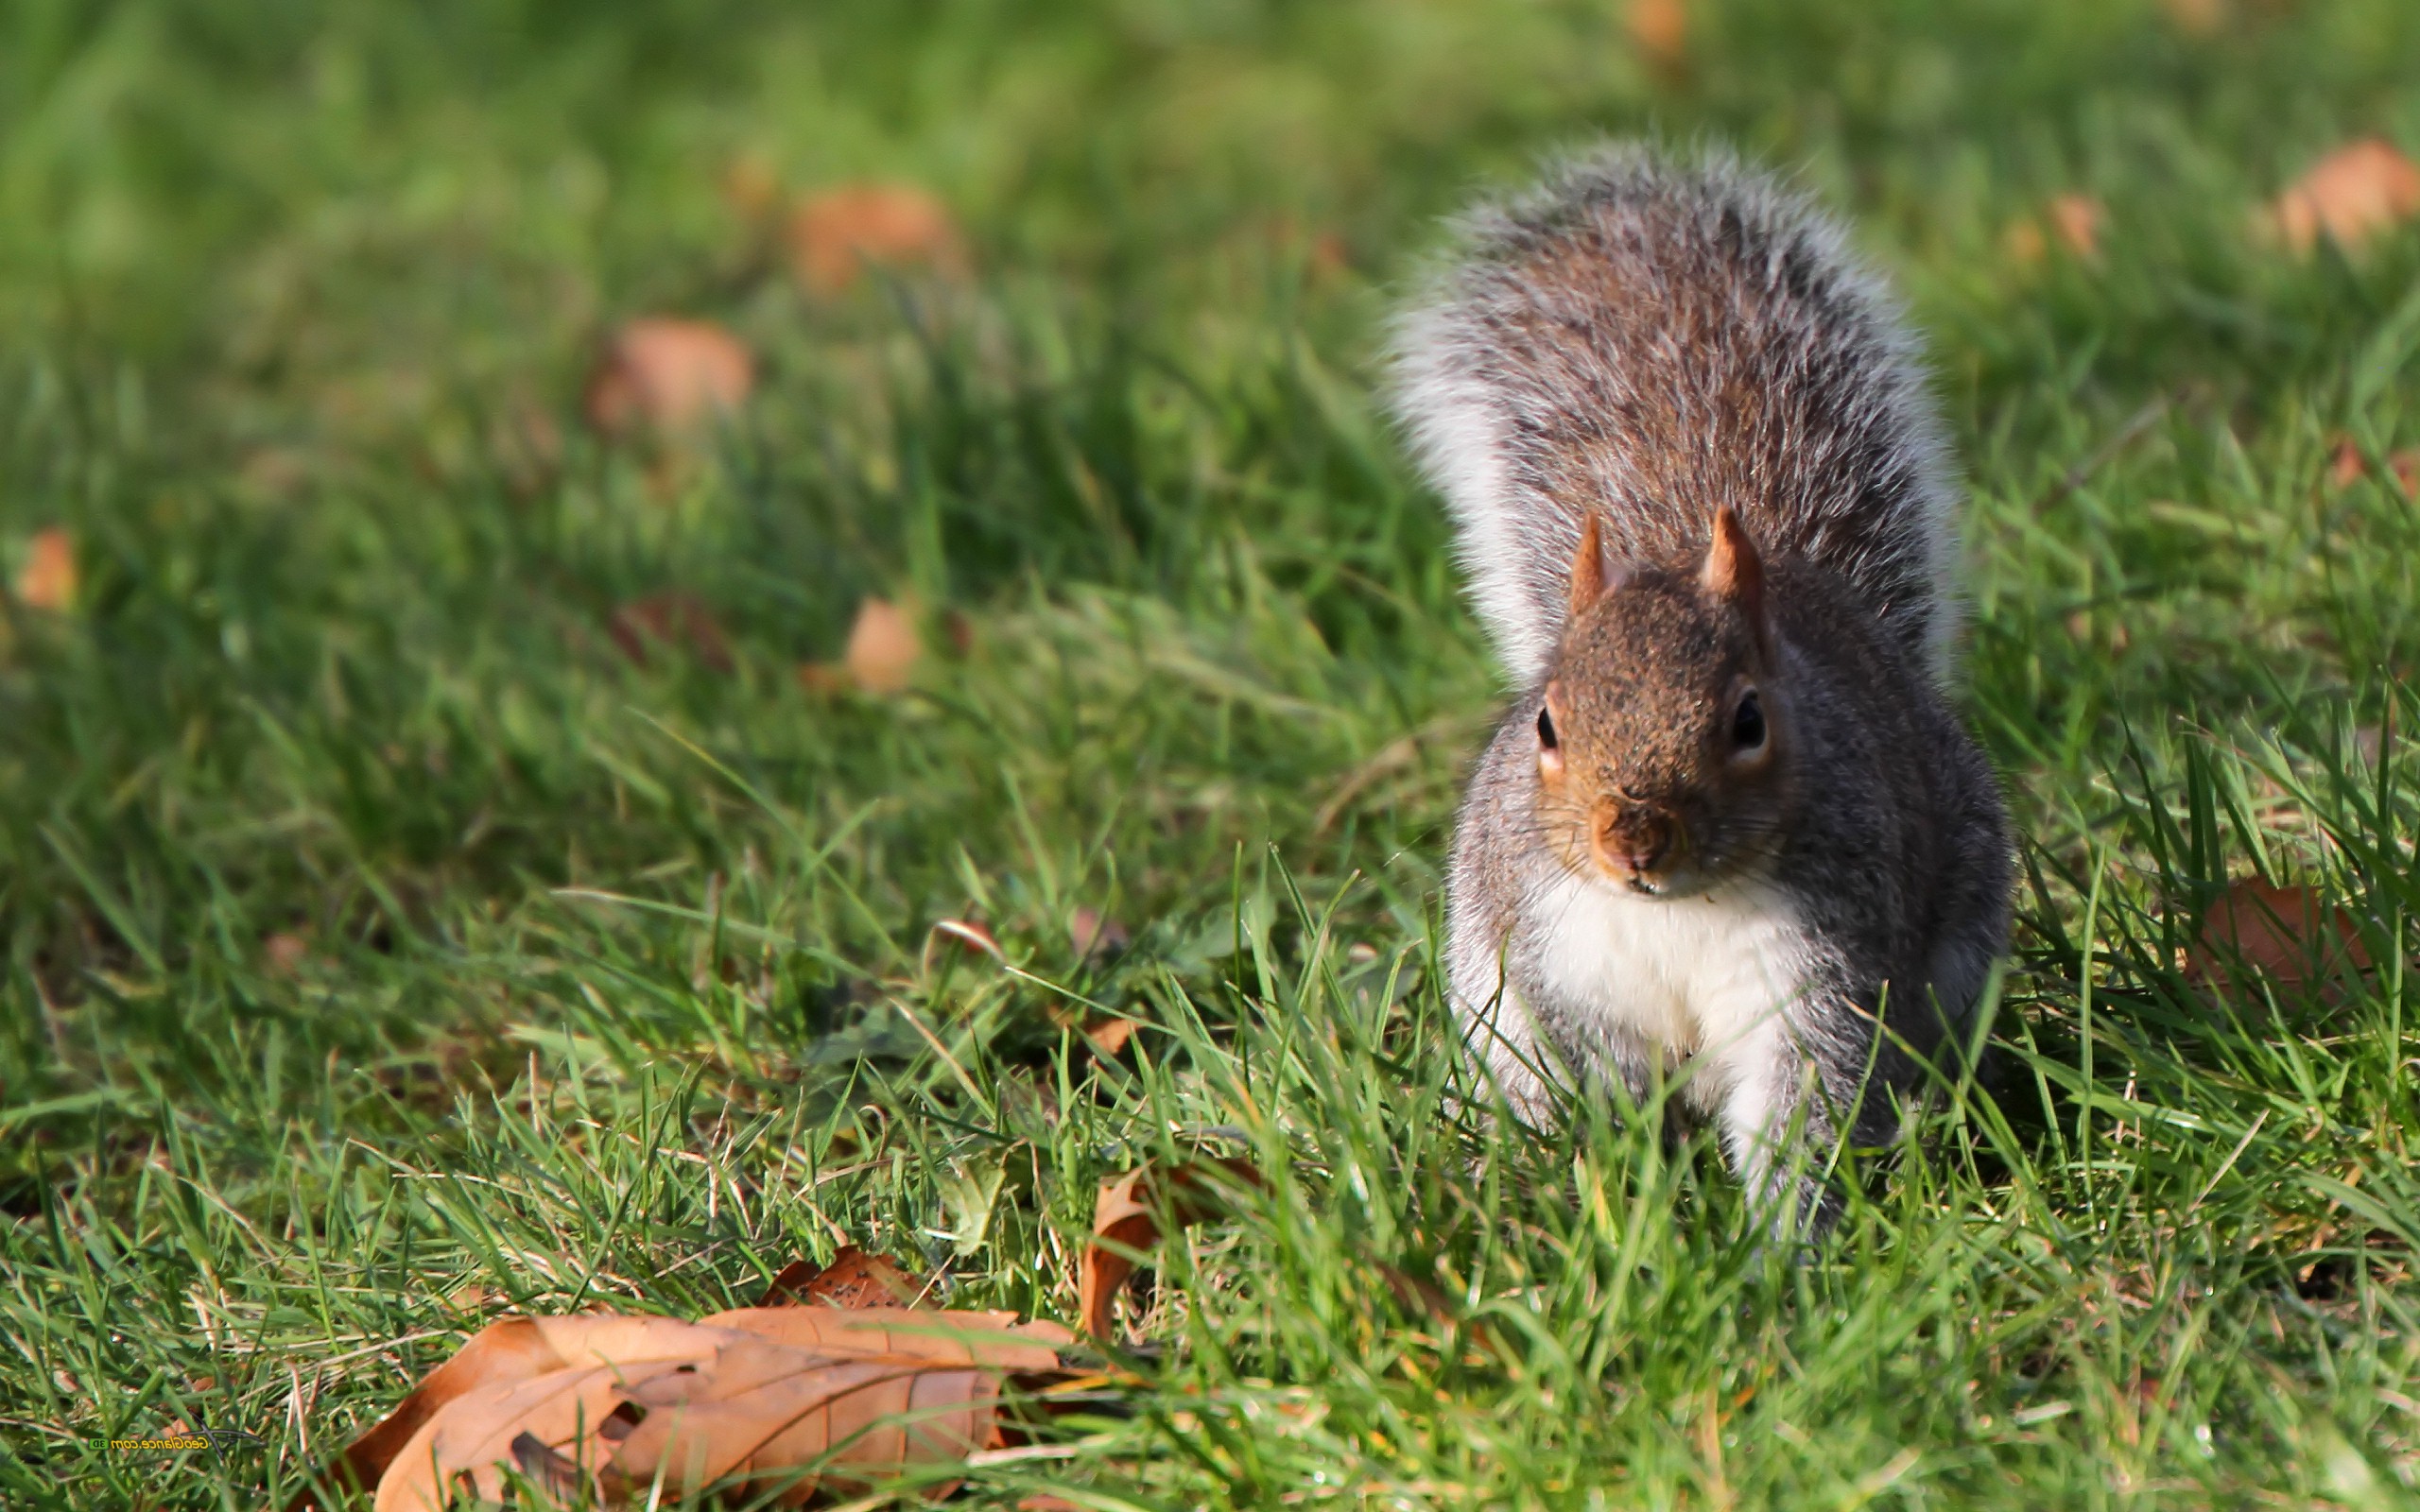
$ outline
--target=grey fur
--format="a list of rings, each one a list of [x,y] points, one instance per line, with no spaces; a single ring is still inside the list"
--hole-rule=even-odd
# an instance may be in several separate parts
[[[1956,552],[1944,447],[1909,330],[1837,228],[1796,197],[1720,154],[1682,162],[1618,146],[1562,164],[1532,193],[1465,217],[1462,253],[1399,324],[1397,401],[1425,465],[1449,499],[1474,594],[1520,693],[1478,766],[1458,819],[1447,888],[1448,985],[1470,1039],[1526,1111],[1550,1108],[1532,1068],[1548,1057],[1644,1096],[1659,1066],[1684,1078],[1684,1108],[1714,1120],[1745,1179],[1778,1197],[1791,1154],[1806,1156],[1775,1222],[1827,1220],[1835,1200],[1812,1175],[1842,1134],[1883,1143],[1929,1058],[1962,1045],[2007,933],[2013,851],[1996,775],[1944,695],[1956,605],[1947,581]],[[1769,696],[1789,700],[1778,820],[1699,895],[1619,898],[1549,833],[1534,731],[1549,678],[1642,679],[1634,707],[1693,711],[1703,703],[1681,668],[1588,666],[1564,624],[1582,514],[1597,512],[1611,556],[1671,576],[1703,555],[1717,507],[1735,508],[1761,552],[1778,650]],[[1737,1003],[1773,979],[1769,1027],[1737,1017]],[[1661,1039],[1651,1009],[1668,995],[1682,1026]],[[1718,1011],[1735,1030],[1708,1040]]]
[[[1425,468],[1448,498],[1477,603],[1515,681],[1530,681],[1558,635],[1580,521],[1569,501],[1578,490],[1600,502],[1614,553],[1651,560],[1702,542],[1714,507],[1725,499],[1756,498],[1760,523],[1799,554],[1846,576],[1902,643],[1945,681],[1957,617],[1953,506],[1944,437],[1927,396],[1916,343],[1887,289],[1855,257],[1841,230],[1798,196],[1719,151],[1679,162],[1637,146],[1615,146],[1562,162],[1529,194],[1472,209],[1459,223],[1461,249],[1396,322],[1395,402]],[[1614,287],[1582,287],[1537,262],[1563,248]],[[1728,396],[1758,395],[1753,411]]]

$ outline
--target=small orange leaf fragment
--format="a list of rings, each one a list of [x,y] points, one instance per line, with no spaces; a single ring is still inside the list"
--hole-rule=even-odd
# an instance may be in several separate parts
[[[2366,462],[2359,447],[2349,436],[2341,436],[2337,438],[2326,479],[2332,488],[2342,489],[2359,480],[2366,472]]]
[[[2187,953],[2186,973],[2231,996],[2239,985],[2232,973],[2238,969],[2271,980],[2281,988],[2295,989],[2325,981],[2344,971],[2361,971],[2371,966],[2351,917],[2343,908],[2325,905],[2315,887],[2276,886],[2253,877],[2233,882],[2209,911],[2194,947]]]
[[[796,275],[812,295],[832,296],[847,290],[867,267],[925,266],[953,277],[964,271],[965,256],[958,230],[946,207],[929,192],[912,185],[894,183],[860,183],[833,188],[804,200],[793,213],[786,231]]]
[[[1144,1252],[1160,1243],[1162,1211],[1180,1228],[1201,1221],[1216,1210],[1221,1187],[1257,1189],[1264,1183],[1250,1163],[1239,1159],[1222,1158],[1190,1161],[1168,1167],[1146,1164],[1102,1183],[1098,1194],[1092,1238],[1082,1253],[1079,1269],[1079,1315],[1082,1331],[1098,1339],[1109,1339],[1114,1332],[1113,1303],[1137,1263],[1126,1251]]]
[[[1626,16],[1627,29],[1641,50],[1655,61],[1668,65],[1678,61],[1685,50],[1689,25],[1685,0],[1631,0]]]
[[[40,611],[63,613],[73,607],[78,584],[78,574],[73,536],[64,527],[52,526],[40,530],[29,540],[26,557],[12,585],[19,603]]]
[[[749,350],[728,331],[709,321],[663,318],[631,319],[614,335],[588,383],[583,405],[596,431],[613,438],[648,431],[672,438],[692,435],[716,420],[733,414],[745,403],[754,384],[754,363]]]
[[[1089,958],[1097,953],[1115,954],[1124,950],[1130,942],[1129,932],[1116,919],[1106,918],[1095,909],[1080,906],[1073,911],[1070,921],[1071,943],[1080,958]]]
[[[856,686],[869,693],[890,694],[905,690],[923,648],[910,616],[899,606],[880,598],[867,597],[861,604],[843,653],[843,666]]]
[[[2048,204],[2048,211],[2052,228],[2061,242],[2074,256],[2092,261],[2099,256],[2100,232],[2104,221],[2104,211],[2100,202],[2091,196],[2070,193],[2055,197]]]
[[[2358,140],[2325,156],[2277,198],[2271,214],[2290,247],[2299,253],[2308,253],[2323,233],[2350,252],[2376,234],[2420,212],[2420,168],[2381,137]]]
[[[278,932],[268,936],[262,942],[263,955],[270,970],[279,975],[291,975],[299,970],[308,955],[308,943],[302,936],[288,932]]]

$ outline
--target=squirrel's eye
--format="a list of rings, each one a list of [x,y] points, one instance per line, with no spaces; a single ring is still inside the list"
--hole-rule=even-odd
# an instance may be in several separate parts
[[[1734,713],[1731,734],[1735,747],[1743,751],[1752,751],[1763,746],[1767,736],[1767,725],[1756,691],[1751,690],[1742,696]]]
[[[1557,731],[1549,712],[1542,706],[1536,724],[1538,738],[1542,748],[1550,751],[1558,749],[1559,746]]]

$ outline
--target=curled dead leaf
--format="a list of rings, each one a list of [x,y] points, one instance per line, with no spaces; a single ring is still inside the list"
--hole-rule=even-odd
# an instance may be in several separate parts
[[[661,1486],[684,1496],[735,1479],[799,1505],[821,1491],[862,1488],[924,1466],[942,1466],[1000,1444],[999,1394],[1004,1379],[1046,1383],[1067,1375],[1058,1351],[1075,1337],[1053,1323],[1018,1323],[1007,1313],[877,1308],[784,1307],[732,1310],[698,1321],[611,1314],[505,1319],[488,1326],[345,1453],[337,1476],[375,1493],[374,1512],[440,1512],[460,1487],[491,1500],[501,1496],[508,1469],[614,1506]],[[287,1512],[319,1503],[306,1491]]]
[[[2348,252],[2357,249],[2373,236],[2420,213],[2420,168],[2384,139],[2373,137],[2353,142],[2325,156],[2278,197],[2269,213],[2278,231],[2297,253],[2309,253],[2324,233]]]
[[[1150,1250],[1163,1239],[1162,1215],[1180,1228],[1201,1221],[1221,1208],[1231,1193],[1261,1189],[1264,1183],[1248,1161],[1232,1158],[1204,1158],[1170,1166],[1148,1165],[1128,1171],[1100,1184],[1090,1240],[1080,1257],[1079,1274],[1079,1315],[1084,1332],[1105,1341],[1114,1333],[1113,1304],[1136,1266],[1134,1255]]]
[[[848,1309],[911,1305],[925,1289],[890,1259],[851,1246],[841,1248],[829,1265],[820,1266],[809,1261],[793,1262],[776,1276],[757,1306],[816,1305]]]
[[[2317,889],[2307,886],[2276,886],[2253,877],[2235,881],[2210,908],[2195,945],[2187,953],[2186,974],[2230,997],[2254,984],[2236,980],[2236,971],[2266,978],[2281,989],[2293,990],[2326,982],[2345,972],[2365,971],[2371,963],[2350,913],[2325,903]]]
[[[614,333],[588,382],[583,404],[589,421],[603,435],[619,438],[646,431],[675,438],[689,436],[738,410],[753,388],[755,365],[748,349],[725,329],[709,321],[649,317],[630,321]]]
[[[634,663],[643,667],[648,663],[648,644],[686,645],[701,663],[717,673],[730,673],[735,665],[726,636],[709,608],[694,594],[677,590],[648,595],[617,608],[608,621],[608,632],[617,648]]]
[[[832,188],[802,202],[793,213],[786,230],[796,276],[810,293],[822,297],[839,294],[855,284],[866,267],[926,267],[952,277],[963,274],[966,261],[962,242],[947,208],[927,190],[901,183],[861,183]]]
[[[79,581],[74,539],[66,528],[55,526],[37,531],[27,543],[26,555],[13,583],[14,597],[26,608],[46,612],[63,613],[72,609]]]

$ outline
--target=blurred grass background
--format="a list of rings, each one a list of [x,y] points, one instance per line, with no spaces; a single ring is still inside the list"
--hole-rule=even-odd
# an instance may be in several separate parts
[[[2415,521],[2398,454],[2420,443],[2420,234],[2296,256],[2256,230],[2260,209],[2329,149],[2372,135],[2420,153],[2420,12],[2395,0],[1687,0],[1678,45],[1610,0],[821,4],[12,4],[0,11],[0,556],[12,576],[63,528],[78,580],[64,610],[10,602],[0,658],[0,1492],[12,1506],[244,1506],[279,1499],[489,1314],[594,1300],[685,1312],[751,1297],[786,1260],[856,1241],[953,1268],[952,1298],[1064,1316],[1096,1181],[1137,1159],[1209,1141],[1272,1174],[1266,1199],[1172,1254],[1133,1321],[1165,1347],[1117,1414],[1068,1429],[1069,1458],[983,1469],[965,1495],[1006,1505],[1039,1488],[1092,1505],[2405,1505],[2415,1463],[2411,1034],[2405,1025]],[[1372,399],[1385,311],[1453,208],[1560,145],[1645,131],[1720,138],[1801,173],[1902,286],[1927,334],[1974,493],[1970,710],[2011,782],[2031,872],[2001,1034],[2015,1072],[2000,1104],[1945,1109],[1938,1156],[1877,1177],[1839,1253],[1798,1270],[1771,1262],[1710,1150],[1671,1151],[1596,1109],[1532,1139],[1464,1113],[1431,964],[1436,872],[1460,771],[1498,694],[1422,491]],[[756,392],[710,446],[677,452],[594,433],[579,396],[610,331],[662,313],[719,321],[756,354]],[[2247,874],[2320,887],[2379,963],[2360,981],[2215,995],[2178,964],[2221,886]],[[789,201],[861,180],[922,186],[961,227],[970,274],[803,289],[779,230]],[[917,602],[934,650],[896,697],[810,690],[868,593]],[[711,615],[729,655],[616,649],[615,610],[669,593]],[[261,1434],[222,1460],[108,1450],[176,1420]],[[1513,1346],[1482,1349],[1389,1286],[1386,1267],[1425,1279]],[[928,942],[933,921],[975,915],[1043,988]],[[1145,1023],[1115,1060],[1069,1032],[1067,992]],[[2045,232],[2057,196],[2100,206],[2089,255]],[[1122,924],[1122,953],[1078,952],[1079,908]]]

